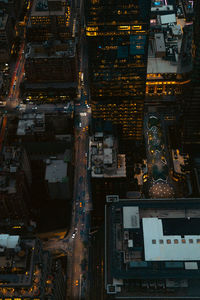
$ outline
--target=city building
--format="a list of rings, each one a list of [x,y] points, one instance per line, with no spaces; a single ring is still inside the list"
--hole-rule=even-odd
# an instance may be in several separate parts
[[[0,65],[4,65],[9,62],[12,48],[15,34],[14,35],[14,30],[11,21],[11,17],[2,10],[0,10]]]
[[[77,61],[77,40],[75,37],[76,28],[71,11],[71,3],[64,0],[54,1],[56,0],[34,0],[32,6],[27,28],[27,46],[25,55],[26,59],[25,66],[25,79],[20,88],[22,101],[47,102],[68,102],[76,97],[77,93],[78,78]]]
[[[108,202],[105,208],[105,288],[108,298],[115,299],[173,299],[177,298],[186,299],[200,299],[200,291],[199,287],[200,279],[200,258],[199,254],[200,242],[200,233],[199,229],[200,217],[200,199],[179,199],[175,202],[169,199],[161,200],[152,200],[150,203],[148,199],[131,200],[115,198],[110,199],[110,196],[107,197]],[[103,278],[99,273],[99,280]]]
[[[145,122],[144,126],[146,146],[147,158],[147,164],[148,170],[146,174],[149,183],[148,192],[150,198],[173,198],[175,195],[175,193],[172,181],[170,177],[171,176],[170,171],[170,167],[169,154],[168,156],[162,124],[162,120],[155,114],[147,114],[145,117]]]
[[[32,6],[30,17],[27,30],[27,40],[30,42],[42,42],[53,39],[58,39],[62,41],[66,40],[72,36],[72,31],[73,19],[72,21],[70,2],[63,0],[34,0]]]
[[[76,82],[77,78],[77,69],[76,62],[77,64],[76,49],[75,41],[71,39],[63,43],[59,40],[55,40],[51,42],[47,42],[42,44],[30,44],[27,51],[26,56],[25,68],[26,80],[27,83],[46,83],[50,82],[57,83],[55,82],[65,83],[69,87],[73,88]]]
[[[125,154],[119,153],[119,147],[118,140],[115,136],[101,132],[95,132],[95,134],[89,138],[89,153],[85,155],[88,160],[88,164],[87,169],[90,174],[91,178],[91,190],[93,202],[92,221],[92,226],[99,226],[103,219],[103,214],[105,202],[104,200],[107,194],[119,193],[123,197],[125,197],[124,190],[126,194],[128,181],[126,170],[126,158]]]
[[[107,2],[102,0],[96,1],[87,0],[85,5],[86,9],[86,34],[88,43],[89,70],[91,99],[93,118],[98,119],[109,120],[118,125],[119,131],[118,135],[126,139],[133,139],[138,140],[142,139],[143,115],[145,92],[147,60],[148,38],[150,7],[150,1],[142,0],[126,2],[122,1],[117,2],[113,1]]]
[[[22,114],[18,122],[17,133],[18,136],[22,136],[40,134],[38,135],[44,134],[45,130],[45,114],[43,113],[26,113]]]
[[[200,80],[200,40],[199,36],[200,26],[200,5],[199,1],[194,1],[194,10],[195,14],[194,19],[194,23],[193,46],[193,68],[191,78],[191,84],[190,88],[186,94],[184,98],[184,104],[183,102],[184,109],[184,113],[183,120],[184,124],[183,137],[183,143],[186,145],[184,146],[191,145],[199,147],[200,141],[200,122],[199,118],[200,108],[200,88],[199,84]]]
[[[146,102],[148,105],[161,103],[169,107],[169,101],[174,102],[177,98],[177,96],[181,96],[188,87],[190,80],[190,73],[192,69],[192,31],[193,27],[191,22],[188,22],[186,17],[190,12],[182,14],[177,2],[172,1],[172,5],[167,4],[166,0],[158,1],[153,0],[151,4],[151,14],[148,53],[147,73],[146,90]],[[184,2],[179,0],[180,4]]]
[[[18,18],[22,10],[24,5],[24,1],[22,0],[0,0],[0,9],[1,9],[5,10],[7,14],[13,18],[15,20]]]
[[[71,191],[69,183],[69,176],[72,174],[69,174],[69,167],[67,162],[63,160],[49,158],[46,161],[45,180],[47,184],[47,188],[49,195],[51,199],[70,199],[71,197]]]
[[[88,168],[91,169],[91,174],[92,178],[115,178],[126,177],[126,165],[125,154],[117,154],[118,148],[117,139],[110,135],[106,135],[102,132],[96,132],[93,136],[89,138],[89,163]]]
[[[3,219],[9,218],[14,219],[27,219],[31,216],[30,205],[30,187],[32,180],[32,176],[29,158],[26,152],[22,147],[8,146],[4,146],[1,153],[1,159],[0,182],[0,195],[1,217]]]
[[[63,272],[59,261],[53,260],[49,252],[42,249],[41,241],[34,238],[25,238],[18,235],[0,234],[1,261],[0,280],[1,284],[0,291],[0,297],[3,299],[36,299],[45,300],[43,299],[61,300],[65,300],[65,285]]]

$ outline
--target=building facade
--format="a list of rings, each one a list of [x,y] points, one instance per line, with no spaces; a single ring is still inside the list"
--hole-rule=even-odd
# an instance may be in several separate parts
[[[1,299],[32,299],[45,300],[43,299],[61,300],[65,299],[65,295],[64,276],[59,262],[53,260],[49,252],[42,249],[41,241],[34,238],[24,238],[18,235],[0,234],[1,258],[1,263],[0,280],[1,284],[0,291],[0,295]]]
[[[73,26],[73,18],[71,12],[71,3],[63,0],[56,1],[52,0],[47,0],[43,1],[39,0],[34,0],[27,29],[27,41],[25,71],[26,76],[25,80],[21,86],[21,97],[25,100],[29,101],[30,100],[40,102],[60,102],[73,100],[76,95],[77,85],[77,45],[75,37],[75,29]]]
[[[8,218],[17,219],[27,220],[31,215],[30,210],[30,186],[32,181],[32,177],[30,163],[29,159],[26,152],[24,148],[9,146],[3,148],[1,156],[2,164],[1,162],[0,181],[0,198],[1,218],[4,219]]]
[[[11,51],[13,43],[14,37],[14,32],[13,27],[11,21],[11,17],[7,14],[2,11],[0,13],[0,64],[4,63],[8,63],[10,59]]]
[[[90,92],[91,93],[93,117],[108,120],[112,120],[113,123],[119,125],[121,136],[127,139],[133,139],[138,140],[142,138],[143,115],[143,111],[145,92],[146,73],[147,61],[147,47],[149,22],[150,2],[145,0],[137,1],[118,1],[118,4],[114,1],[86,1],[86,5],[87,9],[86,14],[86,35],[88,39],[89,47]]]
[[[186,145],[200,145],[200,120],[199,116],[200,112],[200,88],[199,84],[200,80],[200,39],[199,35],[200,27],[200,1],[195,1],[194,5],[194,10],[195,14],[194,19],[194,23],[193,46],[193,70],[191,80],[191,85],[189,90],[184,98],[184,121],[185,123],[183,135],[183,140]]]
[[[61,40],[65,40],[71,36],[71,30],[72,24],[71,11],[70,4],[66,1],[63,0],[55,1],[48,0],[44,1],[38,0],[34,0],[33,3],[29,22],[28,26],[27,37],[28,42],[42,42],[51,39],[55,39],[55,37]]]

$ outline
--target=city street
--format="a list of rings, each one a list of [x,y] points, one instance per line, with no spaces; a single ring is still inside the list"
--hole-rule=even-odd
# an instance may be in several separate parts
[[[31,10],[32,2],[33,1],[29,1],[28,3],[26,16],[24,18],[24,22],[23,26],[24,30],[23,33],[22,42],[18,56],[12,76],[11,81],[10,88],[7,99],[6,104],[6,108],[8,109],[12,109],[16,107],[19,103],[19,90],[21,82],[24,76],[25,55],[25,44],[26,34],[28,23],[28,17]]]
[[[68,234],[64,236],[57,235],[43,241],[44,249],[49,250],[55,253],[59,252],[62,255],[67,255],[68,259],[67,270],[67,300],[84,299],[87,294],[87,273],[89,232],[90,220],[90,211],[92,206],[89,188],[88,153],[88,133],[91,117],[91,109],[89,105],[89,99],[87,51],[85,35],[84,30],[81,30],[81,34],[79,38],[80,52],[79,75],[79,84],[78,97],[74,104],[42,104],[38,105],[32,104],[20,104],[19,93],[20,84],[23,79],[24,74],[25,56],[25,42],[23,41],[21,45],[19,54],[12,77],[11,84],[7,100],[6,109],[11,110],[16,109],[17,111],[53,113],[57,112],[64,113],[74,110],[74,129],[75,151],[75,156],[74,163],[75,167],[74,174],[74,184],[71,225]],[[25,41],[27,23],[24,24],[24,39]],[[83,27],[83,13],[80,21]],[[78,5],[83,10],[83,2]]]

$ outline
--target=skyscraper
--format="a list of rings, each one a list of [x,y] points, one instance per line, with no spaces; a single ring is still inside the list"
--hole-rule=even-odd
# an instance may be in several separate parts
[[[200,2],[195,0],[194,13],[195,13],[194,18],[193,46],[194,59],[193,62],[193,70],[191,80],[191,88],[188,92],[187,96],[185,100],[185,111],[184,118],[185,122],[184,133],[184,143],[187,144],[200,145],[200,117],[199,119],[200,111],[200,88],[199,84],[200,80],[200,38],[199,34],[200,28]]]
[[[143,116],[143,112],[145,92],[147,57],[147,46],[149,22],[150,5],[150,1],[146,0],[141,0],[133,1],[123,0],[115,1],[111,0],[107,1],[101,0],[86,0],[86,34],[89,44],[89,62],[90,86],[93,115],[94,118],[101,118],[105,120],[110,120],[115,124],[119,124],[120,131],[123,138],[139,140],[142,136]]]

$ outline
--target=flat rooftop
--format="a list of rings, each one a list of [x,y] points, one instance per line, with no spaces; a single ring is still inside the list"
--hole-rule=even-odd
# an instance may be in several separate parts
[[[179,204],[172,203],[170,210],[168,200],[158,200],[151,202],[147,199],[136,199],[132,200],[122,199],[117,202],[110,203],[106,205],[105,246],[105,255],[106,259],[105,266],[105,282],[108,294],[116,294],[116,298],[131,297],[152,299],[160,297],[167,299],[174,299],[174,297],[189,298],[191,299],[200,297],[200,199],[196,199],[195,207],[185,199],[180,199]]]
[[[44,16],[62,15],[63,14],[64,16],[65,10],[65,0],[61,0],[58,2],[60,2],[63,4],[58,6],[59,8],[59,9],[54,11],[50,10],[49,11],[48,4],[48,0],[33,0],[32,8],[31,13],[31,17]]]
[[[173,9],[173,5],[166,5],[168,1],[154,1],[151,8],[152,18],[150,24],[150,37],[149,41],[148,54],[147,73],[150,74],[179,73],[190,72],[192,68],[192,61],[188,58],[191,56],[191,52],[192,40],[190,40],[192,33],[192,25],[186,22],[186,20],[177,16]],[[164,40],[162,43],[162,55],[158,49],[156,39],[156,35],[163,34]],[[185,57],[186,53],[188,56],[187,62]]]
[[[17,135],[22,136],[26,135],[27,134],[32,134],[35,132],[44,132],[45,130],[45,117],[44,113],[24,113],[18,123],[17,134]]]
[[[146,261],[200,261],[200,230],[195,230],[199,233],[195,235],[191,234],[184,235],[184,231],[182,235],[173,234],[165,235],[163,231],[163,224],[161,219],[155,218],[143,218],[142,220],[144,239],[145,262]],[[200,218],[199,220],[193,223],[200,227]],[[179,221],[173,223],[175,226],[179,226]],[[188,227],[193,225],[187,223]],[[189,228],[185,228],[186,232]]]
[[[26,59],[29,58],[49,58],[47,59],[55,58],[59,58],[63,59],[63,57],[74,57],[75,55],[76,46],[75,42],[72,38],[71,40],[67,40],[64,44],[59,40],[55,40],[51,43],[47,41],[46,44],[35,44],[37,43],[32,44],[27,47],[27,51],[25,55]]]
[[[65,181],[67,177],[67,165],[68,165],[65,161],[61,160],[49,160],[49,162],[46,166],[45,179],[46,181],[47,179],[48,183],[56,183],[61,182],[59,183],[65,182]]]
[[[89,144],[89,166],[92,172],[92,177],[96,178],[121,177],[126,177],[126,167],[125,154],[117,154],[118,149],[117,140],[111,135],[105,135],[99,132],[92,137],[90,137]]]

